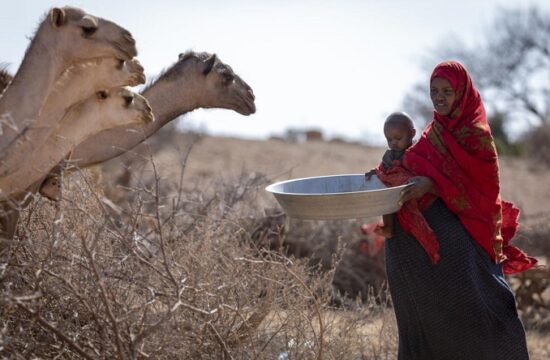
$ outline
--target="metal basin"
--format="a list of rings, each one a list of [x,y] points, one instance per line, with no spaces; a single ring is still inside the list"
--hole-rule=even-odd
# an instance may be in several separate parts
[[[273,194],[288,216],[298,219],[311,220],[330,220],[364,218],[393,213],[399,210],[398,202],[401,190],[408,185],[387,188],[374,174],[369,181],[365,180],[364,174],[346,174],[339,175],[302,178],[279,182],[268,186],[266,190]]]

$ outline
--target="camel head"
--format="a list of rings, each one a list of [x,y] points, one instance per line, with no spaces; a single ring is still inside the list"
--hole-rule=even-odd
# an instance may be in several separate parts
[[[86,97],[100,90],[128,86],[134,86],[145,83],[144,70],[137,59],[124,60],[113,58],[97,58],[82,62],[76,63],[65,71],[55,85],[56,92],[60,92],[64,99],[69,100],[72,104],[81,101],[82,97]],[[54,104],[59,103],[55,99]],[[47,103],[47,106],[51,105]]]
[[[104,130],[121,126],[134,125],[138,125],[153,121],[154,117],[150,106],[147,100],[142,96],[133,92],[126,88],[121,87],[99,91],[94,94],[83,101],[70,107],[57,127],[49,136],[50,139],[57,139],[58,144],[70,144],[71,148],[99,132]],[[33,151],[42,151],[43,146]],[[61,157],[58,161],[62,161]]]
[[[72,7],[51,8],[46,21],[50,30],[43,40],[47,42],[48,48],[55,49],[65,62],[70,63],[98,57],[113,57],[128,60],[137,55],[135,41],[128,31],[114,23],[105,19],[88,14],[80,9]],[[64,50],[59,51],[60,47]]]
[[[109,88],[127,86],[136,86],[145,82],[145,77],[143,68],[137,59],[125,60],[110,58],[99,58],[91,61],[91,69],[85,69],[88,77],[93,80],[95,86],[91,86],[98,91],[103,88]],[[86,64],[84,64],[84,68],[87,68]],[[86,84],[81,84],[81,86]]]
[[[231,67],[220,61],[216,55],[203,52],[199,53],[190,51],[179,55],[179,59],[159,80],[166,78],[170,81],[179,82],[181,79],[182,85],[177,87],[183,92],[178,96],[185,98],[188,94],[189,90],[192,90],[192,95],[196,97],[197,107],[210,108],[223,108],[233,110],[243,115],[249,115],[255,113],[255,97],[252,88],[236,74]]]
[[[131,124],[138,124],[153,121],[153,115],[152,110],[148,102],[144,97],[125,88],[117,88],[109,90],[103,90],[98,92],[84,103],[79,109],[84,120],[78,120],[79,124],[89,121],[95,123],[93,127],[93,134],[105,129]]]

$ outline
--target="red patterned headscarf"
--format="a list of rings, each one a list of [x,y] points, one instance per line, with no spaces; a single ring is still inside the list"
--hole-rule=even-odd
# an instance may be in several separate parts
[[[436,77],[448,79],[455,92],[455,101],[448,116],[444,116],[434,111],[433,120],[427,126],[418,142],[406,151],[404,162],[404,166],[418,175],[430,177],[435,183],[440,196],[450,210],[454,212],[471,235],[495,262],[503,262],[504,273],[519,272],[533,267],[537,261],[517,248],[510,245],[510,241],[517,231],[519,210],[510,203],[500,199],[500,186],[498,160],[495,146],[481,98],[465,68],[459,62],[445,61],[436,66],[431,76],[430,82]]]

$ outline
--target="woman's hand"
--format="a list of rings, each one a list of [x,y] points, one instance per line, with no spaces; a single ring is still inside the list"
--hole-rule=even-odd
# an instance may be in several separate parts
[[[412,199],[417,199],[421,197],[425,194],[429,192],[436,194],[434,183],[429,177],[421,176],[417,176],[410,179],[407,187],[404,188],[401,192],[401,197],[398,204],[401,206],[406,202]]]

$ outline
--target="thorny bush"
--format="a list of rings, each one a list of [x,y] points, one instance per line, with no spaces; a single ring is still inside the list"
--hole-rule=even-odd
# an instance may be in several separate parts
[[[166,193],[156,172],[142,187],[128,189],[127,204],[119,207],[107,199],[87,172],[79,171],[64,180],[63,201],[53,203],[37,197],[22,211],[16,239],[2,255],[0,279],[0,355],[8,358],[165,359],[169,358],[196,359],[389,359],[396,355],[396,334],[393,316],[385,304],[363,299],[367,304],[355,304],[353,309],[335,309],[332,305],[334,268],[343,249],[332,248],[334,261],[322,271],[308,262],[256,244],[250,228],[250,214],[257,213],[255,193],[267,180],[258,174],[246,174],[235,184],[220,184],[218,192],[208,195],[199,189]]]

